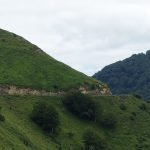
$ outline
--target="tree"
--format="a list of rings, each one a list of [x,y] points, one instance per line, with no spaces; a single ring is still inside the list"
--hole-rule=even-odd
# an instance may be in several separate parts
[[[95,101],[93,101],[91,97],[87,95],[83,94],[79,92],[73,92],[75,93],[70,93],[65,96],[63,100],[63,103],[68,110],[72,113],[79,117],[80,118],[88,120],[95,120],[96,116],[96,110],[97,110]]]
[[[1,114],[2,107],[0,107],[0,121],[3,121],[1,122],[5,121],[5,117]]]
[[[104,150],[106,147],[106,143],[105,142],[97,133],[90,129],[91,130],[87,130],[83,135],[83,139],[84,147],[85,150]]]
[[[48,104],[43,102],[40,102],[36,104],[33,108],[31,115],[31,119],[46,132],[49,133],[56,133],[57,130],[60,124],[59,118],[59,114],[58,113],[54,107]]]
[[[108,128],[115,128],[117,123],[117,119],[114,114],[110,113],[107,113],[103,114],[103,115],[101,119],[101,123],[103,127]]]

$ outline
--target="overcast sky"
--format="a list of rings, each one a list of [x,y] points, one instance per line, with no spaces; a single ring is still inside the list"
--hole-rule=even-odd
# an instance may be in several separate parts
[[[41,48],[55,58],[88,75],[92,75],[105,66],[116,61],[121,60],[135,53],[146,52],[146,50],[150,49],[150,0],[0,0],[0,28],[14,32],[24,37]]]

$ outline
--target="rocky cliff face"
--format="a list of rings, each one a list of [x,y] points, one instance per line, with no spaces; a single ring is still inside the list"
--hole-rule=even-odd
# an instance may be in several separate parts
[[[61,96],[65,94],[65,92],[52,92],[44,90],[40,90],[28,88],[20,88],[14,85],[0,85],[0,93],[1,95],[5,94],[12,95],[27,95],[42,96]],[[81,87],[80,86],[79,91],[85,94],[89,94],[97,96],[100,95],[111,95],[111,93],[108,87],[106,86],[101,86],[96,88],[92,90],[91,90],[86,87]]]
[[[28,88],[20,88],[16,86],[12,85],[0,85],[0,94],[16,95],[28,95],[43,96],[52,96],[63,95],[63,92],[58,92],[56,93],[44,90],[39,90]]]
[[[106,95],[107,96],[112,95],[111,91],[110,90],[107,86],[108,85],[104,85],[98,84],[98,86],[93,89],[90,89],[86,87],[80,87],[79,90],[81,93],[94,95],[98,96],[99,95]]]

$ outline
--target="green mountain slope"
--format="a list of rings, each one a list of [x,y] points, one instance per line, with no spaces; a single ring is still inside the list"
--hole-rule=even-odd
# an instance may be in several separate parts
[[[0,30],[0,84],[10,84],[19,86],[28,87],[39,89],[54,90],[65,90],[73,88],[78,88],[82,85],[90,88],[98,84],[100,84],[95,80],[77,71],[62,63],[57,61],[53,58],[48,55],[36,46],[30,43],[21,37],[16,35],[17,34],[12,33],[2,30]]]
[[[98,90],[98,88],[102,90],[102,92],[109,90],[106,85],[77,71],[62,63],[57,61],[45,53],[36,46],[30,43],[21,37],[9,32],[0,29],[0,108],[2,108],[0,112],[0,150],[75,150],[83,150],[83,134],[89,128],[96,132],[100,137],[104,139],[107,144],[107,150],[146,150],[150,149],[150,104],[131,96],[100,96],[92,97],[95,107],[100,111],[94,111],[98,118],[102,119],[102,114],[114,114],[117,120],[115,128],[108,129],[99,122],[93,121],[87,121],[80,119],[76,116],[72,115],[65,107],[62,101],[64,96],[33,96],[34,94],[23,96],[22,94],[23,90],[30,90],[35,92],[35,88],[38,91],[44,91],[40,89],[45,89],[45,91],[58,91],[67,91],[71,89],[79,89],[80,86],[84,93],[84,90]],[[61,129],[57,135],[49,135],[42,131],[43,130],[31,120],[31,113],[34,106],[39,101],[48,103],[54,107],[60,116],[60,127]],[[20,90],[18,95],[8,95],[11,86],[14,91],[14,87]],[[83,116],[89,115],[93,111],[89,105],[88,108],[88,112],[84,112]],[[5,118],[5,122],[3,119],[2,114]],[[78,104],[82,104],[80,100]]]
[[[112,130],[106,129],[100,125],[96,125],[94,122],[84,121],[77,118],[66,110],[63,105],[60,97],[50,97],[12,96],[0,96],[0,106],[2,106],[2,113],[5,117],[5,122],[0,122],[0,149],[11,150],[58,150],[58,146],[61,145],[63,150],[67,150],[72,144],[72,150],[82,150],[83,142],[82,135],[86,129],[91,128],[97,132],[101,136],[106,140],[107,144],[111,150],[150,150],[150,104],[147,103],[133,97],[127,96],[122,97],[112,96],[107,97],[103,96],[93,98],[98,102],[98,104],[104,112],[114,113],[117,117],[118,121],[116,128]],[[49,103],[55,107],[59,113],[61,122],[61,130],[58,136],[51,137],[44,134],[40,128],[30,120],[30,115],[33,105],[38,101],[45,101]],[[147,108],[146,110],[139,109],[142,104],[146,104]],[[122,104],[126,106],[126,110],[119,109]],[[74,136],[69,137],[70,133]]]
[[[146,99],[149,100],[150,98],[150,51],[146,51],[148,52],[145,54],[141,53],[136,55],[131,56],[131,57],[126,59],[107,66],[103,69],[94,75],[93,77],[97,79],[107,83],[110,87],[111,90],[113,94],[124,94],[135,93],[140,95]]]

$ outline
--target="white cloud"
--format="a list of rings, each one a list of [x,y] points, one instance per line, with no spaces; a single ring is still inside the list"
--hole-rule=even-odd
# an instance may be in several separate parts
[[[128,57],[134,53],[144,52],[150,48],[149,37],[150,39],[150,11],[149,7],[150,3],[148,0],[110,0],[101,1],[103,0],[34,0],[0,0],[0,27],[11,31],[23,36],[38,46],[57,59],[89,75],[93,74],[100,69],[109,64],[121,59]]]

